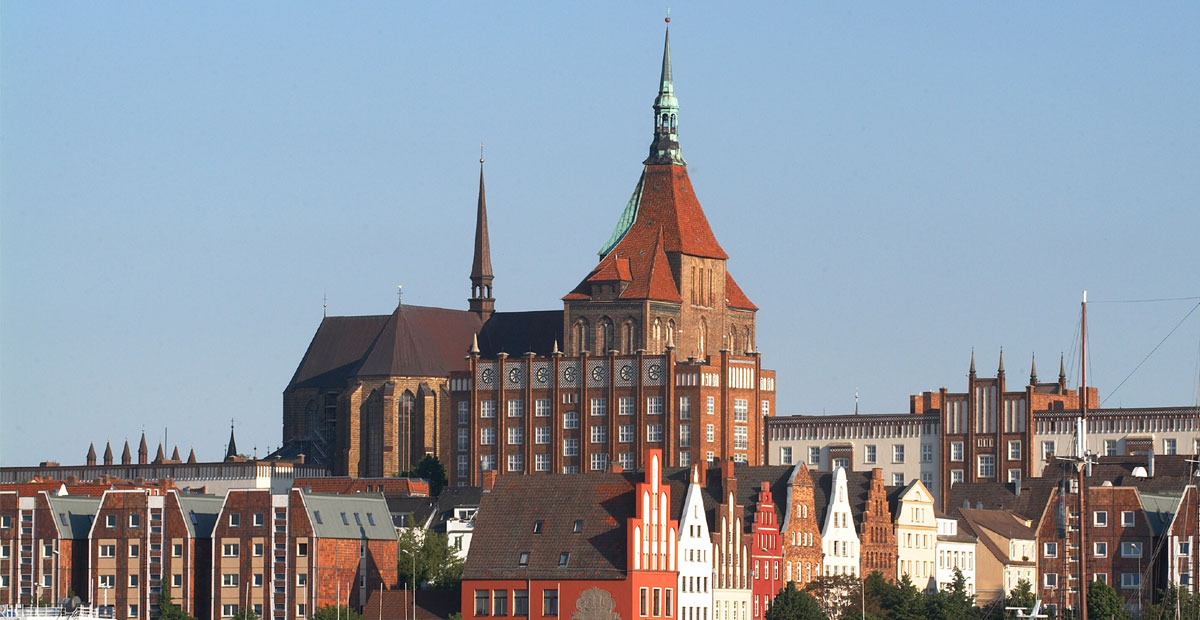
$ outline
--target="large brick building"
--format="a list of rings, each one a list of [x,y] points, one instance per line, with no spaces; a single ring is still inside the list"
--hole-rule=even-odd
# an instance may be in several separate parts
[[[594,269],[562,298],[563,310],[497,313],[481,158],[470,298],[466,310],[400,305],[389,315],[324,318],[283,396],[283,456],[304,455],[342,475],[390,476],[402,472],[426,454],[437,455],[446,465],[454,484],[479,484],[484,471],[507,473],[602,471],[610,461],[637,468],[646,449],[660,449],[668,467],[717,458],[763,464],[763,419],[774,414],[774,372],[762,368],[756,345],[755,307],[730,274],[727,254],[717,241],[692,187],[678,141],[679,106],[674,91],[668,35],[655,102],[652,143],[639,181]]]

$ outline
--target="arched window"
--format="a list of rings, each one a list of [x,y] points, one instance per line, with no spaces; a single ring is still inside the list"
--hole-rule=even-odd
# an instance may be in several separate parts
[[[632,354],[638,346],[637,329],[637,325],[635,320],[631,318],[627,318],[622,324],[621,331],[621,352],[625,354]]]
[[[610,350],[614,348],[614,332],[613,323],[611,319],[607,317],[602,317],[598,326],[598,336],[597,341],[600,348],[595,352],[601,355],[605,354]]]
[[[652,336],[653,338],[653,353],[662,353],[663,349],[662,338],[662,323],[660,318],[655,318],[653,324]]]
[[[590,327],[589,323],[586,319],[581,317],[575,320],[572,331],[571,355],[576,355],[589,350],[589,343]]]
[[[747,353],[753,352],[755,349],[751,328],[747,326],[744,331],[745,336],[744,341],[746,348]]]
[[[399,465],[402,471],[408,469],[412,462],[411,456],[416,434],[414,427],[414,418],[416,399],[412,392],[405,390],[398,400],[398,417],[396,445],[398,449]]]
[[[677,336],[675,323],[673,319],[669,319],[667,323],[666,339],[666,343],[674,347],[678,346],[677,343],[678,336]]]

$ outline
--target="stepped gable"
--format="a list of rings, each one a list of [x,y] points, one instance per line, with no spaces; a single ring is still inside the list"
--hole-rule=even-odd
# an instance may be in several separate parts
[[[621,580],[626,570],[627,520],[636,514],[635,484],[644,480],[644,474],[636,472],[538,476],[506,476],[498,479],[492,491],[482,495],[470,551],[463,572],[463,580],[488,580],[499,574],[525,579],[560,579]],[[558,566],[559,553],[570,552],[567,567]],[[530,552],[527,566],[518,566],[521,552]],[[573,523],[582,520],[582,533],[573,533]],[[535,533],[534,524],[542,520],[541,533]]]
[[[496,312],[482,326],[478,334],[478,341],[481,357],[492,358],[503,352],[513,356],[531,352],[544,357],[552,356],[555,341],[563,342],[562,334],[563,310],[548,311]],[[460,360],[471,340],[469,335],[458,347]]]
[[[446,376],[451,371],[464,367],[463,358],[466,345],[482,324],[477,314],[467,311],[402,304],[390,315],[326,317],[319,327],[288,387],[344,387],[351,376]]]

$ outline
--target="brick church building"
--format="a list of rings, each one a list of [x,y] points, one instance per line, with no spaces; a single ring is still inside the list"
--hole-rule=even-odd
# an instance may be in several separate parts
[[[755,342],[755,307],[727,270],[728,255],[717,241],[691,185],[678,140],[679,105],[674,92],[668,32],[654,110],[653,138],[641,177],[610,238],[602,245],[597,266],[563,297],[562,311],[496,312],[482,162],[469,303],[466,311],[400,304],[388,315],[324,318],[284,394],[282,457],[301,454],[341,475],[386,476],[403,471],[428,453],[444,462],[453,484],[480,484],[483,471],[510,473],[600,471],[612,463],[635,469],[648,449],[661,449],[665,466],[685,466],[701,460],[726,459],[755,464],[764,463],[764,419],[774,414],[774,371],[763,370]]]

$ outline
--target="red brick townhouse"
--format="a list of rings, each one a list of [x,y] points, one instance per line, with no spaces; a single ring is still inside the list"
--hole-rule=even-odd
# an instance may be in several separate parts
[[[629,473],[591,473],[575,475],[513,476],[499,478],[492,492],[483,495],[474,540],[465,567],[462,586],[463,619],[520,617],[532,620],[577,617],[617,617],[643,620],[673,618],[676,602],[678,521],[672,518],[671,489],[662,475],[663,452],[652,449],[645,453],[645,475]]]

